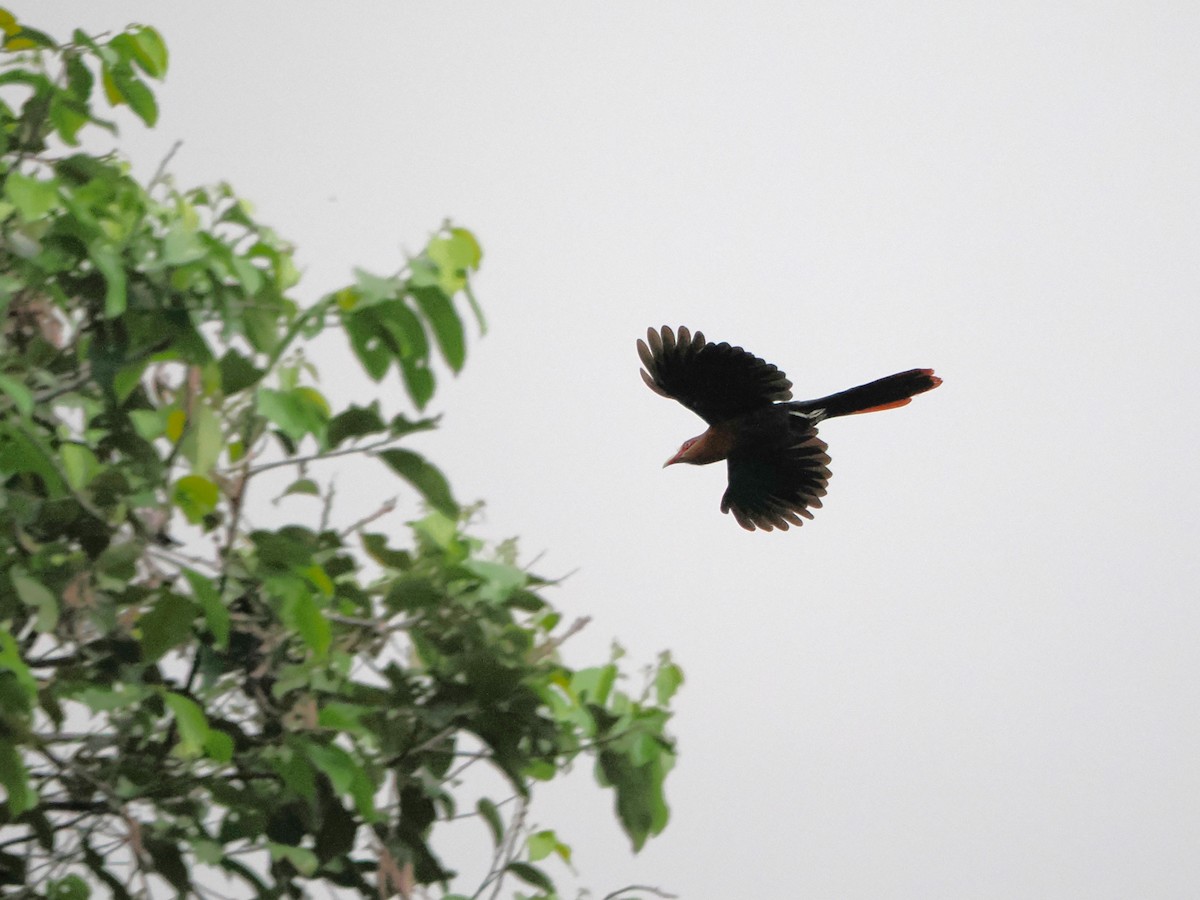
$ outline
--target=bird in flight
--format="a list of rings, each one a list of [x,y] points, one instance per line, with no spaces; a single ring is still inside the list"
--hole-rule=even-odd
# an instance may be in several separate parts
[[[809,508],[821,508],[829,477],[827,446],[817,435],[816,425],[827,418],[907,406],[913,396],[936,388],[943,382],[929,369],[912,369],[812,401],[792,401],[791,383],[781,370],[739,347],[724,343],[708,343],[702,333],[662,326],[661,330],[648,329],[646,342],[639,339],[636,346],[643,365],[642,378],[654,392],[682,403],[710,425],[703,434],[685,441],[665,466],[677,463],[700,465],[727,460],[729,485],[721,501],[721,512],[731,513],[745,530],[786,530],[814,517]]]

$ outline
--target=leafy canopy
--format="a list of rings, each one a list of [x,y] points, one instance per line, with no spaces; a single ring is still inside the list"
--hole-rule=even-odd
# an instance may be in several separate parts
[[[228,878],[254,896],[297,895],[309,879],[373,897],[446,889],[454,872],[430,845],[435,825],[469,814],[493,835],[497,855],[476,896],[512,874],[539,897],[555,896],[543,861],[572,854],[553,829],[524,827],[531,789],[587,754],[635,849],[667,824],[663,782],[675,756],[665,728],[681,673],[665,654],[640,691],[624,691],[616,659],[580,670],[564,665],[557,650],[573,632],[543,596],[547,582],[518,565],[511,544],[491,551],[464,531],[467,520],[441,470],[404,442],[437,422],[422,415],[435,394],[434,350],[455,373],[467,359],[462,303],[484,324],[469,283],[482,251],[468,229],[446,225],[394,276],[356,272],[352,282],[303,308],[292,296],[298,277],[289,246],[258,221],[228,185],[180,191],[163,173],[142,185],[119,156],[80,149],[83,131],[116,133],[108,112],[124,106],[148,126],[159,114],[151,84],[167,72],[168,50],[155,29],[138,25],[104,40],[77,31],[65,44],[0,12],[0,540],[0,882],[34,897],[83,898],[98,886],[119,899],[168,886],[183,895]],[[334,409],[303,350],[316,338],[341,334],[376,383],[398,372],[411,412],[386,411],[379,399]],[[412,490],[349,523],[334,522],[332,486],[316,474],[323,460],[352,454]],[[278,528],[253,528],[246,512],[268,472],[293,474],[283,498],[318,497],[320,511]],[[462,809],[461,773],[472,764],[494,769],[507,787]],[[404,544],[372,525],[398,505],[411,514]]]

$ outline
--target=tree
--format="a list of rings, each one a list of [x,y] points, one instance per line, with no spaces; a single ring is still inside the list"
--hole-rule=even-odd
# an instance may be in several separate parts
[[[155,29],[138,25],[104,40],[78,31],[64,44],[0,11],[4,39],[0,80],[0,738],[0,881],[31,897],[82,898],[101,885],[116,898],[174,891],[202,895],[213,881],[262,898],[297,894],[309,879],[368,896],[442,896],[454,872],[430,845],[435,825],[472,814],[496,841],[495,861],[474,896],[497,896],[508,874],[539,898],[556,896],[542,859],[571,852],[554,831],[525,828],[525,809],[536,781],[554,779],[581,756],[594,760],[597,781],[614,792],[616,815],[636,850],[667,823],[662,783],[673,762],[668,705],[683,676],[665,653],[637,690],[628,690],[616,660],[574,669],[559,657],[559,647],[582,623],[566,624],[544,596],[548,582],[519,566],[512,541],[490,549],[468,533],[470,520],[439,468],[403,444],[438,421],[424,414],[436,390],[434,352],[455,373],[466,361],[463,304],[485,325],[469,284],[482,252],[468,229],[446,225],[394,276],[356,272],[354,282],[303,307],[292,297],[298,278],[288,245],[256,219],[228,185],[180,191],[164,171],[142,185],[119,156],[82,150],[80,133],[117,132],[100,111],[101,96],[153,126],[158,108],[149,83],[164,76],[169,54]],[[427,508],[413,514],[405,547],[371,527],[390,505],[335,523],[332,487],[318,463],[352,454],[407,484]],[[340,333],[376,383],[397,371],[412,405],[410,413],[385,411],[380,400],[333,410],[304,348]],[[293,473],[281,496],[316,498],[317,515],[276,528],[250,528],[246,509],[281,472]],[[506,787],[462,809],[461,772],[490,766]]]

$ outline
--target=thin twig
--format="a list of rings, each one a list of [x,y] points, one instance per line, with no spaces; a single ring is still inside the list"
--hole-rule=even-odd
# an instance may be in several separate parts
[[[167,167],[174,156],[182,145],[182,140],[176,140],[162,160],[154,175],[148,183],[146,187],[147,192],[151,191],[165,176]]]
[[[346,448],[315,454],[308,456],[278,460],[261,464],[250,469],[248,475],[253,476],[272,469],[285,466],[300,465],[358,453],[367,453],[397,441],[397,437],[390,436],[377,442],[359,447]]]
[[[380,508],[347,527],[339,533],[339,537],[344,538],[358,531],[365,526],[378,519],[395,511],[399,499],[394,497],[383,503]]]
[[[614,900],[624,894],[631,891],[641,891],[646,892],[667,900],[674,900],[679,896],[666,892],[659,888],[645,885],[630,885],[613,892],[606,895],[602,900]]]
[[[535,662],[553,653],[566,641],[585,628],[591,622],[591,617],[585,615],[575,620],[572,624],[563,634],[549,640],[540,646],[533,649],[530,655],[530,662]]]

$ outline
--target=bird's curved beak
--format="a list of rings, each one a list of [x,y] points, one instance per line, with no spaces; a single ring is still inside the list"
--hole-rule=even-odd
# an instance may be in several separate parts
[[[665,468],[671,465],[679,462],[684,452],[681,450],[674,455],[664,463],[662,467]]]

